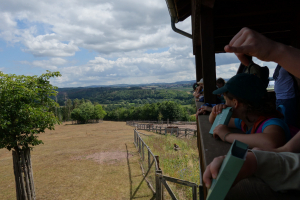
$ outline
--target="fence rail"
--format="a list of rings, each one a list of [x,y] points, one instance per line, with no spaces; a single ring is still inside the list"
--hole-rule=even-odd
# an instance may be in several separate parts
[[[181,125],[196,125],[196,122],[192,122],[180,121],[126,121],[126,123],[147,123],[162,124],[166,124]]]
[[[165,135],[169,133],[177,137],[182,136],[187,137],[192,136],[196,137],[197,135],[197,131],[193,129],[183,128],[179,128],[175,126],[167,127],[156,126],[153,124],[142,124],[137,122],[133,122],[129,121],[131,122],[126,122],[126,124],[132,126],[136,127],[137,130],[146,130]]]
[[[156,199],[157,200],[162,200],[163,198],[164,193],[163,189],[165,188],[173,200],[177,200],[176,196],[175,195],[169,186],[167,182],[171,182],[189,187],[192,187],[192,192],[193,200],[197,200],[198,199],[198,195],[197,193],[199,188],[199,198],[200,200],[204,200],[203,191],[203,189],[201,185],[187,181],[163,175],[162,171],[159,166],[159,156],[155,156],[152,152],[151,150],[143,140],[140,135],[140,131],[134,130],[134,143],[140,154],[140,155],[142,162],[145,161],[145,147],[147,152],[146,154],[148,159],[147,160],[148,165],[147,163],[146,174],[143,165],[141,164],[143,175],[148,185],[155,195]],[[155,177],[155,181],[148,180],[147,177],[150,171],[153,166],[154,163]],[[155,187],[153,186],[155,183]]]

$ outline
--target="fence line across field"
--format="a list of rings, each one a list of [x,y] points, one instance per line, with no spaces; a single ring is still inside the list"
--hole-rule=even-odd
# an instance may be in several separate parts
[[[140,155],[142,163],[141,162],[141,167],[143,176],[149,187],[155,195],[156,199],[157,200],[162,200],[163,198],[164,193],[163,192],[164,188],[165,188],[173,200],[177,200],[176,196],[175,195],[169,186],[167,182],[172,182],[174,183],[183,185],[192,188],[192,192],[193,200],[197,200],[198,199],[198,195],[197,194],[199,188],[199,198],[200,200],[204,200],[203,192],[203,188],[202,185],[198,185],[194,183],[188,181],[182,180],[176,178],[165,176],[163,175],[162,171],[159,166],[159,156],[155,156],[149,147],[143,140],[140,135],[141,133],[136,130],[134,130],[134,143]],[[153,167],[154,165],[155,175],[155,180],[150,181],[147,177]],[[146,149],[146,153],[148,160],[147,158],[146,174],[144,168],[143,163],[145,160],[145,147]],[[132,196],[132,198],[133,198],[137,191],[136,190]]]
[[[168,133],[172,134],[170,135],[174,135],[177,137],[182,136],[182,135],[186,137],[190,135],[191,136],[195,136],[196,138],[197,132],[197,131],[193,129],[184,128],[172,127],[167,127],[155,126],[152,124],[143,124],[135,122],[127,121],[126,124],[132,126],[136,127],[137,130],[146,130],[151,131],[157,133],[166,135]]]
[[[196,122],[192,122],[180,121],[126,121],[126,123],[149,123],[162,124],[166,124],[181,125],[196,125]]]

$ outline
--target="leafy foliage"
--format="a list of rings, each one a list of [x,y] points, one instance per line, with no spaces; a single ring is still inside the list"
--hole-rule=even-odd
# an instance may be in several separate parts
[[[191,108],[186,108],[175,102],[171,101],[164,101],[166,102],[158,103],[146,104],[142,106],[138,107],[122,108],[118,108],[114,110],[108,112],[104,119],[105,120],[114,120],[112,121],[119,120],[123,121],[132,120],[165,120],[169,119],[171,121],[178,120],[189,121],[190,119],[190,115],[195,113],[196,111]]]
[[[101,105],[94,105],[90,102],[82,102],[78,107],[73,110],[71,114],[71,118],[74,120],[77,120],[83,123],[87,123],[89,119],[103,119],[103,118],[106,114],[107,113],[103,110]]]
[[[49,109],[58,105],[49,97],[57,95],[56,87],[52,86],[48,80],[53,77],[61,76],[59,72],[54,72],[46,71],[48,72],[39,76],[26,76],[22,75],[20,76],[13,74],[5,74],[0,71],[0,126],[0,148],[6,148],[10,150],[15,147],[25,149],[43,143],[38,138],[37,134],[44,132],[47,128],[53,130],[55,124],[59,123],[59,121]]]

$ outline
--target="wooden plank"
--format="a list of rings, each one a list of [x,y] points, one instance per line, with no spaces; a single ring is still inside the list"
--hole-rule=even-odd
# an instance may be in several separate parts
[[[187,181],[175,178],[163,175],[158,175],[160,176],[164,179],[171,182],[187,186],[194,187],[192,186],[197,186],[197,184],[192,182]]]
[[[164,185],[172,199],[173,200],[177,200],[177,199],[173,192],[167,183],[164,178],[161,178],[161,181],[163,185]]]
[[[216,89],[216,79],[215,58],[214,44],[213,33],[213,9],[203,6],[201,8],[200,27],[201,25],[201,43],[202,61],[202,65],[204,88],[204,92],[205,102],[210,103],[216,103],[216,96],[211,93]]]

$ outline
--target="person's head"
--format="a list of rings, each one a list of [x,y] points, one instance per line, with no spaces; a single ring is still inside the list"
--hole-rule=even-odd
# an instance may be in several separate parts
[[[236,117],[241,118],[246,116],[246,119],[248,114],[263,115],[274,112],[274,108],[270,107],[270,103],[269,105],[266,98],[267,92],[261,79],[254,75],[243,73],[234,76],[221,88],[214,91],[213,94],[224,94],[225,101],[227,106],[233,107],[233,116],[231,117]]]
[[[198,86],[204,87],[203,80],[203,78],[202,78],[197,82]]]
[[[219,78],[216,80],[216,84],[218,88],[220,88],[224,86],[225,84],[225,80],[223,78]]]

